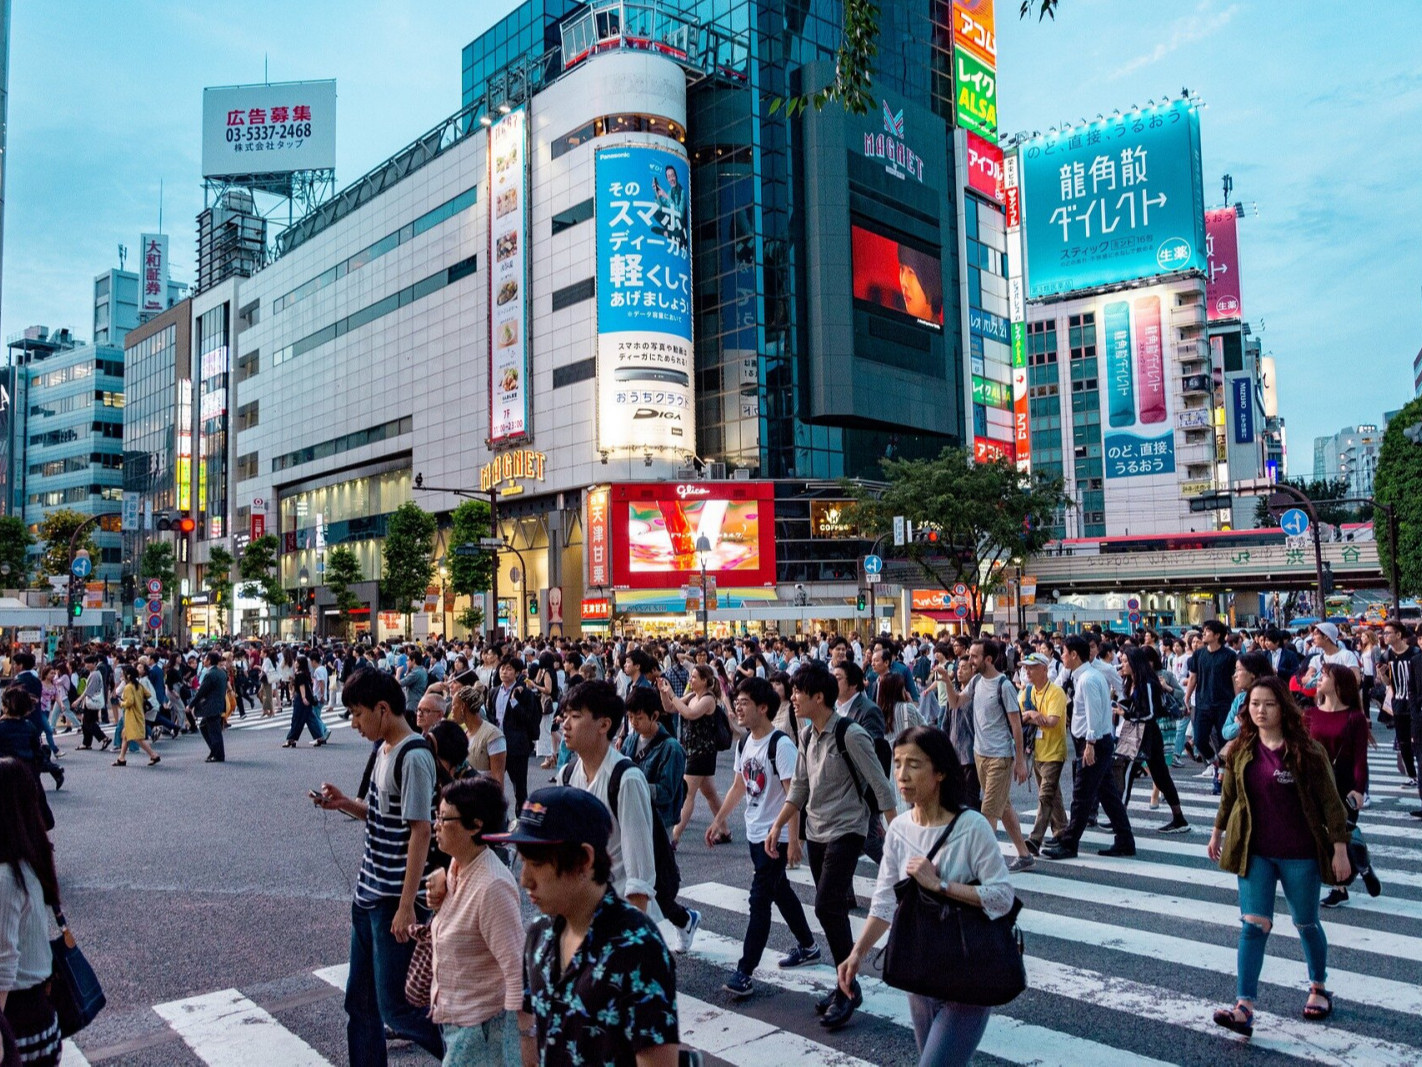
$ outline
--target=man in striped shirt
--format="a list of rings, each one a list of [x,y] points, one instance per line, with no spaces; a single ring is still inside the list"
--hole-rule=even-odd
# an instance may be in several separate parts
[[[364,800],[347,797],[335,786],[326,782],[312,800],[322,809],[339,810],[366,822],[364,851],[351,911],[350,963],[345,1002],[349,1059],[352,1067],[385,1067],[387,1060],[385,1027],[442,1058],[443,1040],[425,1010],[410,1006],[404,995],[406,977],[415,944],[408,931],[418,921],[427,920],[422,883],[428,867],[436,782],[435,760],[427,742],[407,725],[403,687],[391,674],[363,667],[346,682],[343,695],[354,728],[368,741],[379,743]]]

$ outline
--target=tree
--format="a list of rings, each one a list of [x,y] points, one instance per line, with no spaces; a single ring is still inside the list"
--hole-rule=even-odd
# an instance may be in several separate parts
[[[325,582],[332,594],[339,612],[342,635],[348,637],[351,613],[361,602],[359,597],[351,590],[351,586],[364,580],[359,560],[354,551],[348,547],[338,546],[328,553],[325,565]]]
[[[82,524],[90,521],[92,517],[72,509],[61,508],[48,512],[39,524],[39,540],[46,544],[40,560],[39,577],[42,583],[51,577],[70,575],[70,541],[76,529]],[[93,538],[94,526],[90,526],[75,544],[76,553],[80,549],[88,551],[93,556],[97,555],[97,548]]]
[[[459,625],[463,626],[472,633],[476,633],[482,629],[485,617],[484,609],[477,607],[470,607],[459,613],[456,617],[456,621]]]
[[[467,544],[478,545],[481,539],[491,536],[491,512],[489,502],[472,498],[463,502],[452,512],[452,526],[449,538],[451,549],[449,557],[450,587],[456,595],[471,596],[491,588],[495,558],[493,553],[480,549],[477,554],[467,555],[458,553],[458,547]],[[474,633],[483,628],[484,612],[471,606],[457,616],[456,621]]]
[[[1279,480],[1280,484],[1286,484],[1303,492],[1314,504],[1319,521],[1326,524],[1335,525],[1370,521],[1372,515],[1372,506],[1368,504],[1341,504],[1336,501],[1349,498],[1352,494],[1345,479],[1319,479],[1285,478]],[[1279,519],[1270,513],[1267,495],[1259,498],[1254,519],[1260,528],[1275,528],[1279,526]]]
[[[140,577],[144,579],[155,578],[162,582],[165,591],[172,592],[176,582],[173,544],[166,540],[149,542],[144,546],[140,559]]]
[[[0,586],[24,589],[28,584],[29,568],[28,549],[36,540],[20,516],[0,516],[0,566],[8,565],[10,569],[0,577]]]
[[[224,632],[230,632],[230,611],[233,585],[232,570],[236,563],[235,557],[223,545],[214,545],[209,551],[209,561],[205,574],[205,584],[210,596],[212,604],[218,608],[219,628]]]
[[[383,580],[381,586],[381,601],[395,607],[406,616],[405,632],[409,634],[413,600],[424,597],[434,575],[433,546],[436,529],[435,517],[408,500],[393,512],[388,521],[383,547]]]
[[[1374,498],[1379,505],[1389,505],[1394,508],[1398,526],[1398,569],[1402,596],[1422,596],[1422,444],[1417,442],[1422,435],[1418,428],[1422,423],[1422,399],[1416,399],[1404,406],[1390,421],[1383,438],[1374,479]],[[1385,528],[1376,534],[1380,560],[1385,574],[1390,573],[1392,558]]]
[[[896,515],[912,522],[917,536],[904,551],[914,566],[928,580],[947,590],[959,582],[969,589],[967,626],[978,633],[986,597],[1004,586],[1004,568],[1013,561],[1023,562],[1046,544],[1054,514],[1069,502],[1058,479],[1024,473],[1006,459],[975,463],[966,449],[949,447],[934,460],[881,460],[888,486],[876,487],[845,483],[855,500],[853,521],[869,535],[889,533]],[[936,540],[918,539],[919,532],[934,532]]]
[[[263,600],[271,610],[270,614],[274,617],[290,601],[281,583],[276,558],[278,543],[276,535],[268,534],[248,542],[238,562],[238,573],[244,583],[239,590],[240,596]]]

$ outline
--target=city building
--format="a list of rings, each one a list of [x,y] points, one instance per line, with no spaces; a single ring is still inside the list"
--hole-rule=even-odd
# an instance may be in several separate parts
[[[120,269],[112,269],[99,274],[94,280],[93,343],[125,348],[125,337],[128,331],[137,327],[142,320],[139,308],[139,273]],[[166,298],[161,307],[168,308],[181,301],[186,294],[186,284],[168,281]]]
[[[1369,497],[1372,493],[1373,482],[1385,427],[1374,424],[1362,424],[1343,428],[1332,436],[1314,438],[1314,459],[1312,477],[1319,480],[1342,480],[1349,497]]]

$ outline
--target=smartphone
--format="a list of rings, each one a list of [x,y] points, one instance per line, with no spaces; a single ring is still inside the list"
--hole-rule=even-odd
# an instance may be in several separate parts
[[[322,799],[322,794],[316,790],[308,790],[309,795],[312,800],[319,803]]]

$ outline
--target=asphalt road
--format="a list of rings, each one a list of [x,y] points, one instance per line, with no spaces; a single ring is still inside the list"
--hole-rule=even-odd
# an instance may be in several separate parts
[[[163,763],[150,769],[135,755],[126,769],[112,768],[112,754],[72,752],[78,735],[65,735],[67,786],[49,795],[57,819],[56,842],[66,913],[108,996],[109,1006],[76,1043],[83,1058],[110,1066],[345,1063],[344,1017],[339,986],[347,953],[349,899],[361,848],[361,825],[341,815],[316,811],[305,794],[325,780],[353,790],[369,750],[349,729],[336,729],[329,747],[281,749],[284,725],[249,719],[227,732],[228,763],[208,766],[202,741],[191,736],[160,745]],[[1279,930],[1270,941],[1255,1038],[1248,1044],[1215,1028],[1208,1015],[1232,998],[1238,913],[1234,884],[1203,856],[1213,799],[1190,765],[1177,772],[1195,832],[1166,838],[1152,832],[1166,813],[1149,811],[1140,790],[1131,810],[1141,851],[1132,861],[1095,856],[1108,839],[1088,835],[1079,861],[1039,866],[1013,879],[1023,900],[1030,990],[993,1017],[976,1062],[1132,1064],[1286,1063],[1418,1064],[1422,1056],[1422,828],[1405,813],[1417,804],[1385,748],[1374,753],[1373,805],[1363,817],[1386,892],[1323,914],[1338,1009],[1326,1025],[1301,1020],[1305,968],[1281,898]],[[680,852],[684,902],[704,913],[693,952],[677,958],[683,1037],[712,1063],[913,1064],[916,1059],[904,996],[869,979],[865,1011],[843,1032],[824,1034],[811,1011],[816,992],[831,980],[828,965],[777,972],[773,959],[791,940],[778,920],[751,999],[737,1002],[719,988],[739,953],[750,868],[741,824],[733,819],[734,844],[710,850],[699,838],[710,815],[702,805]],[[392,1063],[432,1063],[419,1050],[396,1048]],[[864,860],[857,890],[866,901],[875,870]],[[1016,807],[1031,814],[1036,798],[1022,788]],[[794,875],[809,912],[808,870]],[[725,755],[717,781],[723,793],[730,778]]]

